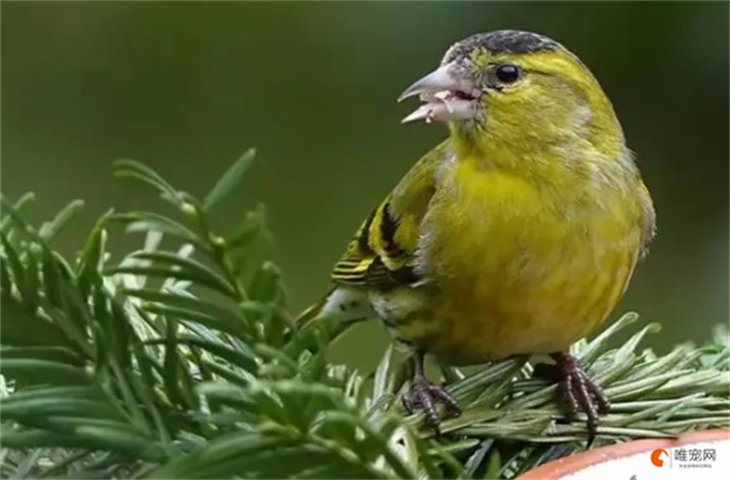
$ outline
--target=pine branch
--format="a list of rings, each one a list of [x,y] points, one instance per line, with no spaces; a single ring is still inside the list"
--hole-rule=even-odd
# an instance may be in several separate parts
[[[175,188],[149,167],[131,160],[116,162],[115,175],[136,180],[154,190],[179,213],[176,219],[145,210],[106,214],[99,220],[78,256],[68,261],[52,248],[53,241],[83,205],[75,200],[38,229],[24,221],[22,212],[34,197],[26,194],[14,206],[3,199],[4,216],[0,225],[0,293],[2,302],[1,431],[2,477],[149,477],[222,478],[226,477],[377,478],[448,477],[509,478],[547,461],[585,448],[585,419],[566,421],[555,403],[555,385],[532,375],[533,367],[526,358],[512,358],[485,366],[468,375],[456,368],[444,368],[443,375],[464,410],[462,416],[444,422],[439,440],[424,426],[420,415],[406,416],[397,398],[405,387],[406,369],[403,356],[391,345],[374,371],[363,373],[327,360],[327,346],[349,327],[334,316],[297,331],[287,307],[281,272],[272,262],[257,260],[269,237],[262,206],[248,212],[230,234],[220,233],[209,213],[229,195],[249,169],[255,153],[248,151],[226,172],[203,201]],[[614,408],[599,427],[597,444],[607,444],[635,438],[668,436],[687,431],[729,425],[730,356],[726,331],[718,331],[713,343],[700,347],[682,344],[663,356],[639,347],[642,339],[659,328],[647,324],[620,346],[612,340],[618,332],[636,328],[637,315],[627,314],[589,342],[580,340],[572,350],[610,397]],[[144,233],[143,247],[115,260],[106,245],[121,224],[128,233]]]

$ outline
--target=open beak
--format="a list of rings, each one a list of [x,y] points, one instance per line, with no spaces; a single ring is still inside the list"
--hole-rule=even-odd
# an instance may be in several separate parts
[[[406,89],[399,98],[399,102],[416,94],[425,103],[402,120],[403,123],[419,120],[423,120],[427,123],[438,121],[461,120],[475,118],[478,111],[481,92],[467,79],[462,67],[456,61],[442,66],[419,80]]]

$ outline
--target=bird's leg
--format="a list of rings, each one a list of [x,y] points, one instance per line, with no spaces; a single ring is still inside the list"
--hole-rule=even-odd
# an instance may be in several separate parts
[[[427,424],[438,431],[438,427],[441,421],[441,417],[436,409],[436,405],[440,403],[444,404],[447,416],[458,416],[461,411],[456,401],[450,393],[444,387],[431,383],[425,375],[424,370],[424,353],[421,351],[416,351],[413,356],[414,364],[414,375],[411,384],[410,390],[402,396],[403,406],[408,413],[412,413],[419,409],[424,411]]]
[[[610,409],[610,403],[601,388],[588,377],[579,364],[576,358],[566,352],[557,352],[550,355],[556,363],[549,373],[552,378],[559,383],[559,389],[561,397],[568,419],[574,419],[577,412],[581,411],[587,415],[588,442],[586,446],[590,446],[595,438],[600,414],[607,414]]]

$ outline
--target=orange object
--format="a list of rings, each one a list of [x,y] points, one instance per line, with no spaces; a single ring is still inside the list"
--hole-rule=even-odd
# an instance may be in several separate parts
[[[691,455],[683,457],[683,453],[692,453],[694,449],[690,447],[699,444],[718,445],[717,449],[711,449],[718,456],[714,458],[704,458],[695,462],[710,465],[700,470],[705,478],[715,478],[714,475],[726,475],[719,463],[729,460],[725,457],[730,451],[730,429],[715,429],[684,434],[675,439],[653,439],[637,440],[603,447],[575,454],[550,462],[523,474],[517,480],[555,480],[565,478],[604,478],[605,469],[599,473],[599,466],[611,462],[616,464],[613,475],[622,475],[622,478],[630,478],[638,473],[636,470],[637,466],[645,471],[654,472],[649,476],[657,478],[672,478],[671,472],[685,476],[693,472],[698,473],[695,468],[689,469],[682,468],[692,462]],[[626,471],[622,471],[623,465],[620,460],[638,456],[638,465],[636,457],[625,465]],[[646,452],[646,464],[641,459],[642,452]],[[647,478],[647,475],[640,475],[635,478]]]

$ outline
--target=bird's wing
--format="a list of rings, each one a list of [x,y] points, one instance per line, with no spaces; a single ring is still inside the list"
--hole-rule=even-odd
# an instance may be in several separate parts
[[[424,156],[406,175],[392,192],[372,212],[360,226],[345,252],[334,267],[332,278],[337,284],[381,288],[412,284],[420,280],[415,270],[415,256],[420,236],[420,225],[429,203],[435,191],[435,171],[444,159],[453,154],[450,142],[447,140]]]

